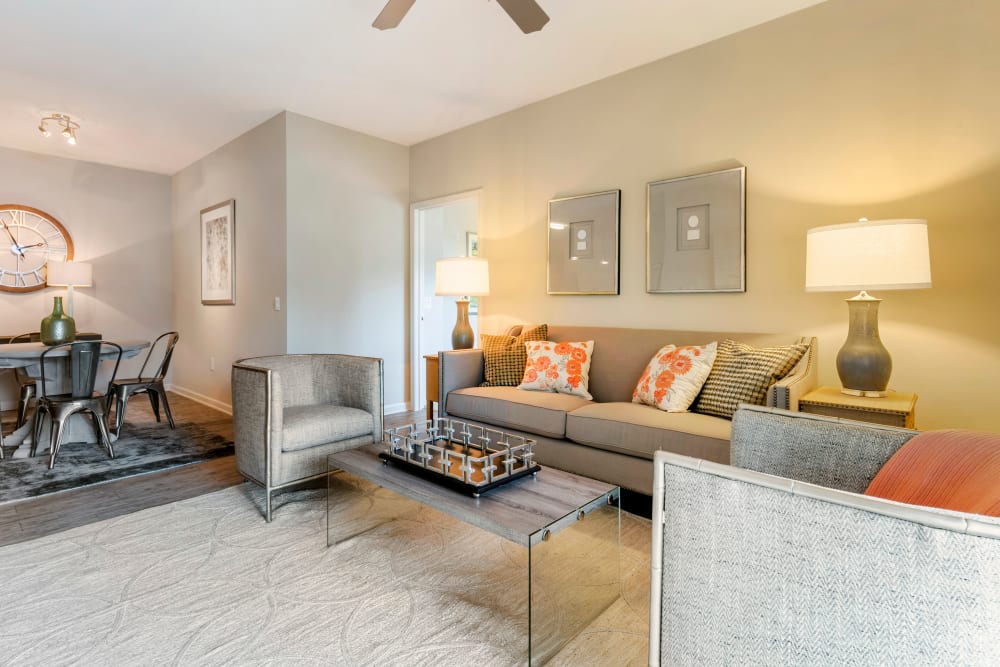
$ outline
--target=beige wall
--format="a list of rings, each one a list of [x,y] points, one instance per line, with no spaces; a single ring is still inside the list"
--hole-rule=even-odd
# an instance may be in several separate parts
[[[413,201],[484,187],[480,253],[491,260],[492,294],[483,300],[484,331],[494,331],[513,320],[686,329],[749,330],[815,334],[821,338],[821,381],[837,385],[833,359],[846,334],[846,294],[804,292],[804,236],[809,227],[852,221],[857,218],[922,217],[929,220],[934,287],[930,290],[882,292],[882,335],[896,362],[891,387],[919,393],[917,426],[1000,429],[995,388],[1000,372],[1000,317],[995,275],[1000,245],[1000,48],[1000,3],[990,0],[831,0],[827,3],[417,145],[411,149],[411,197]],[[646,182],[738,165],[747,164],[747,290],[746,294],[650,295],[644,292]],[[546,202],[553,197],[622,188],[621,297],[550,297],[545,294]]]
[[[0,203],[24,204],[47,212],[64,224],[75,245],[75,260],[93,263],[94,286],[75,290],[75,314],[78,330],[99,332],[110,338],[153,338],[171,326],[170,178],[162,175],[0,148]],[[65,295],[65,288],[51,288],[20,295],[0,292],[0,335],[38,330],[41,319],[52,311],[52,296]],[[0,405],[7,409],[15,396],[6,375],[0,377]],[[141,359],[123,363],[121,373],[136,372]]]
[[[286,252],[285,116],[283,112],[172,176],[173,273],[173,318],[182,339],[175,352],[173,366],[174,389],[224,408],[230,404],[230,368],[233,360],[253,356],[286,352],[286,310],[273,311],[274,296],[285,300]],[[200,302],[200,210],[230,198],[235,198],[236,306],[206,306]],[[209,370],[211,356],[215,358],[215,371]]]
[[[292,113],[286,113],[287,127],[287,337],[289,353],[344,353],[384,358],[384,395],[388,411],[406,409],[406,304],[408,180],[409,154],[406,147]]]

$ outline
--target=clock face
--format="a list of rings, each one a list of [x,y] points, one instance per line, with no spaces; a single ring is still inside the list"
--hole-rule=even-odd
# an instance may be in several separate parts
[[[46,263],[51,260],[67,261],[73,258],[73,243],[67,231],[55,218],[44,212],[30,207],[13,204],[1,204],[0,209],[0,291],[11,292],[30,292],[46,287]]]

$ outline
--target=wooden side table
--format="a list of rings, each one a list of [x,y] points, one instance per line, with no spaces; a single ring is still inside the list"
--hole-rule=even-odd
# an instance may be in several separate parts
[[[431,421],[434,417],[434,403],[440,401],[439,392],[439,358],[437,354],[424,356],[425,362],[426,388],[426,401],[427,419]]]
[[[894,426],[908,428],[915,428],[915,406],[917,399],[917,394],[890,391],[886,397],[879,398],[857,397],[841,393],[838,387],[823,386],[811,391],[799,400],[799,410],[803,412]]]

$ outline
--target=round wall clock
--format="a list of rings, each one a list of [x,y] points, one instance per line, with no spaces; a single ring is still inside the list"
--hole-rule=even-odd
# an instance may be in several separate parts
[[[40,210],[18,204],[0,204],[0,291],[11,292],[30,292],[46,287],[46,265],[49,260],[67,261],[73,259],[73,242],[67,230],[52,216]]]

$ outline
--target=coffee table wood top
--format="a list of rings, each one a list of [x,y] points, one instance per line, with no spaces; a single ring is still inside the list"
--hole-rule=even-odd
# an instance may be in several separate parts
[[[373,483],[521,545],[528,546],[536,541],[531,538],[562,518],[572,515],[610,493],[618,491],[616,486],[544,466],[537,475],[525,477],[486,492],[477,498],[470,497],[386,463],[377,455],[385,449],[382,445],[369,445],[330,455],[328,461],[331,468],[339,468]]]

